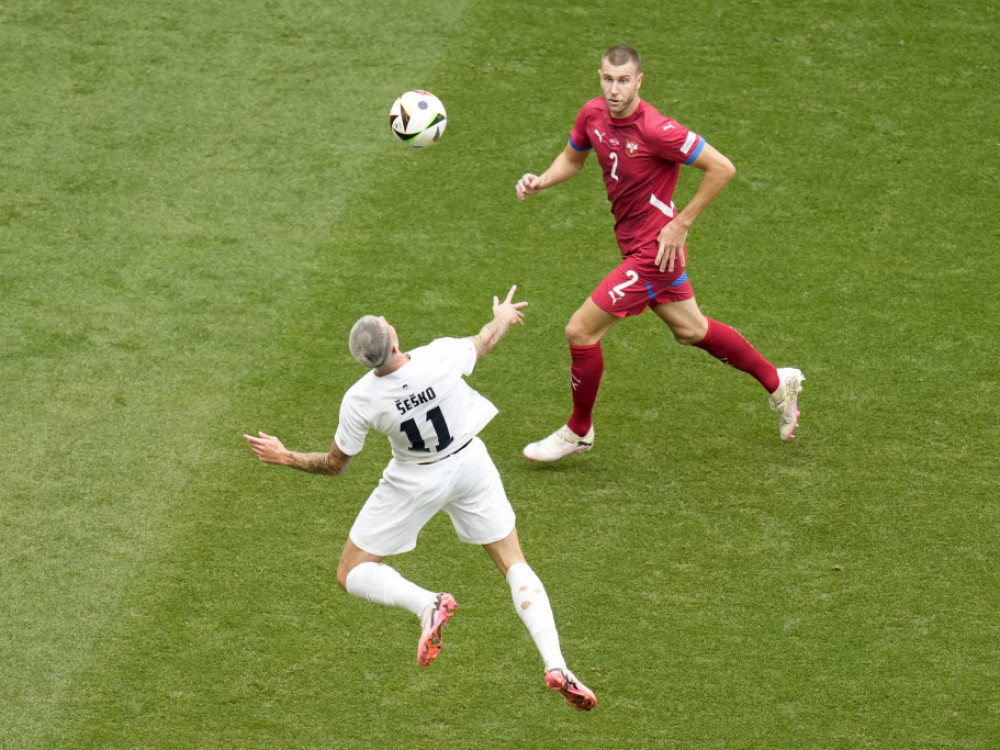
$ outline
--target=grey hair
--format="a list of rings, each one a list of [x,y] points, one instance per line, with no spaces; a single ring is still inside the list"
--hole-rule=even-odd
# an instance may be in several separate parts
[[[351,330],[349,338],[349,348],[352,355],[358,362],[367,367],[377,369],[385,365],[390,357],[393,345],[389,332],[389,326],[378,317],[371,315],[365,315],[356,322]]]

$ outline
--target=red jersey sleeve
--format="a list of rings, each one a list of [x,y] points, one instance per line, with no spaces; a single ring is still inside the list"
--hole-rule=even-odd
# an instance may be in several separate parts
[[[596,105],[604,103],[603,98],[597,98],[586,103],[579,113],[570,134],[570,145],[575,149],[581,151],[587,150],[593,147],[590,137],[590,130],[589,123],[598,110]]]
[[[655,154],[664,159],[689,165],[695,160],[702,150],[705,144],[704,139],[698,134],[688,129],[673,119],[661,116],[658,122],[649,129],[655,137],[651,139]]]

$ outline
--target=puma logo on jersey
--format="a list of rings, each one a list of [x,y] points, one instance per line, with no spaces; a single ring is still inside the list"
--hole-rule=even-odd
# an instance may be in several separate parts
[[[594,130],[594,134],[597,136],[599,143],[603,143],[603,137],[607,134],[601,133],[596,127]]]
[[[626,271],[626,276],[628,280],[614,286],[609,292],[609,296],[611,297],[612,305],[616,304],[617,301],[624,298],[625,294],[624,290],[638,281],[640,276],[633,270]]]

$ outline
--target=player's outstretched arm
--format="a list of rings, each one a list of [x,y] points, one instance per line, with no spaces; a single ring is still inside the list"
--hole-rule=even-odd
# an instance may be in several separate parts
[[[516,184],[517,199],[524,201],[526,195],[537,193],[544,189],[568,180],[580,171],[590,153],[590,149],[580,151],[567,144],[563,151],[559,154],[547,170],[540,176],[529,173],[525,174]]]
[[[477,360],[493,349],[506,333],[510,326],[514,324],[523,325],[523,314],[520,309],[528,305],[528,301],[512,302],[517,286],[512,286],[502,303],[495,295],[493,299],[493,319],[484,326],[477,335],[470,337],[476,349]]]
[[[328,453],[304,453],[287,450],[277,437],[259,431],[259,436],[243,435],[257,455],[260,461],[265,463],[289,466],[310,473],[329,475],[343,474],[353,457],[342,452],[334,441]]]

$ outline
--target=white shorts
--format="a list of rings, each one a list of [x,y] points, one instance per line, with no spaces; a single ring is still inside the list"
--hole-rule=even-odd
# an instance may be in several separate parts
[[[371,494],[359,513],[350,531],[350,538],[356,546],[373,555],[388,556],[410,551],[415,548],[419,531],[440,509],[449,514],[460,541],[475,544],[488,544],[505,538],[515,528],[515,514],[508,500],[498,472],[483,442],[477,437],[464,449],[434,463],[422,465],[391,460],[375,490]]]

